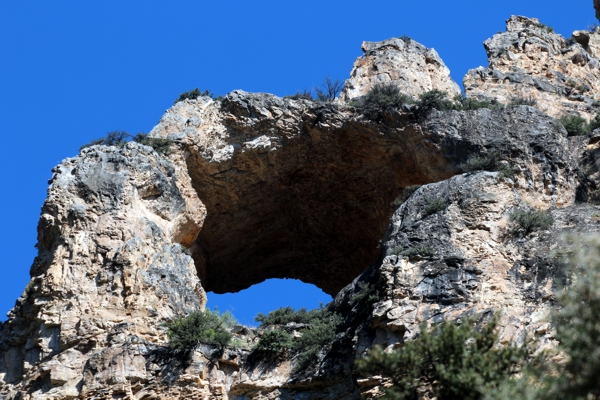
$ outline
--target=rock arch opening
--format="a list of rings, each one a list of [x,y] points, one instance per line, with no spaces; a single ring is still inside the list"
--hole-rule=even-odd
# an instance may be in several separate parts
[[[414,120],[413,114],[394,111],[383,113],[380,121],[374,121],[347,107],[290,101],[270,95],[237,91],[229,94],[218,109],[219,120],[211,122],[210,130],[221,130],[220,141],[202,142],[202,126],[195,136],[187,134],[187,164],[193,187],[208,211],[205,222],[191,249],[204,289],[217,293],[235,292],[270,278],[291,278],[314,284],[333,296],[378,258],[378,243],[395,208],[391,204],[406,186],[434,182],[453,176],[459,161],[464,161],[470,147],[458,136],[450,141]]]
[[[325,293],[315,285],[306,283],[295,279],[268,279],[260,283],[235,293],[217,294],[213,292],[207,293],[208,302],[206,306],[211,309],[217,308],[220,312],[230,311],[241,324],[248,326],[258,325],[253,319],[259,312],[266,314],[276,309],[289,306],[295,309],[305,308],[309,310],[317,308],[322,304],[326,304],[332,300],[332,296]]]

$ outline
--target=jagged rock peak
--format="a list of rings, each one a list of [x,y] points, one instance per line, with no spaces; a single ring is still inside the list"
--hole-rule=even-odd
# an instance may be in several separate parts
[[[363,42],[361,47],[365,55],[356,59],[349,78],[345,82],[344,88],[339,99],[342,104],[367,93],[372,86],[379,83],[393,83],[399,86],[405,94],[416,97],[420,94],[433,89],[437,89],[448,92],[450,97],[461,92],[459,86],[451,79],[449,70],[438,54],[435,49],[427,47],[407,37],[393,38],[378,42]]]
[[[469,70],[463,80],[466,96],[484,99],[496,99],[501,102],[508,103],[515,99],[530,99],[534,101],[537,108],[555,117],[574,113],[578,113],[589,119],[597,112],[594,106],[600,90],[600,62],[595,57],[600,34],[592,32],[575,31],[573,39],[566,39],[536,19],[522,16],[511,16],[507,21],[507,31],[498,33],[483,43],[488,56],[489,66]]]

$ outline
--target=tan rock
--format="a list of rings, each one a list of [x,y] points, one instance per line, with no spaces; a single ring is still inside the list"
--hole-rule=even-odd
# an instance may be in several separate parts
[[[484,42],[489,64],[487,68],[480,67],[468,71],[463,80],[466,96],[483,99],[495,99],[503,103],[508,104],[515,99],[529,99],[535,102],[535,107],[555,117],[577,113],[589,119],[596,115],[595,102],[599,100],[600,86],[600,61],[596,58],[598,53],[599,34],[595,32],[576,31],[574,35],[575,41],[570,41],[555,33],[536,19],[519,16],[511,16],[507,23],[507,32],[499,33]]]
[[[363,42],[361,48],[365,54],[357,59],[350,74],[350,78],[345,81],[343,90],[339,98],[340,103],[348,103],[354,98],[364,95],[376,84],[383,84],[392,83],[398,86],[404,94],[417,98],[420,94],[435,89],[447,92],[450,98],[461,93],[459,86],[451,79],[449,70],[433,48],[429,49],[409,38],[393,38],[379,42]]]

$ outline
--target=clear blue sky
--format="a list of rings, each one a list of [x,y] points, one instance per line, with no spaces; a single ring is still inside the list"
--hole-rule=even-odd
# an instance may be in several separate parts
[[[406,35],[429,47],[434,47],[451,70],[453,78],[460,83],[467,69],[488,65],[482,42],[496,32],[505,28],[505,20],[512,14],[536,17],[565,36],[596,22],[592,0],[513,0],[489,2],[460,0],[384,1],[150,1],[105,1],[4,1],[0,7],[0,87],[1,165],[0,204],[1,220],[0,241],[0,319],[13,306],[29,279],[28,271],[35,255],[36,227],[52,168],[63,159],[77,154],[79,146],[112,130],[126,130],[133,133],[150,130],[179,93],[198,86],[220,95],[236,89],[274,93],[281,96],[318,85],[327,76],[344,79],[348,76],[363,40],[375,41]],[[290,282],[271,281],[241,294],[209,297],[209,306],[218,305],[221,311],[231,307],[242,322],[249,322],[258,311],[266,312],[281,305],[314,307],[331,299],[316,288]]]

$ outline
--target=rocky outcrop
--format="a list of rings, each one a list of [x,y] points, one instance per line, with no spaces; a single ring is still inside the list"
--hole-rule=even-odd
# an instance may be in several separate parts
[[[499,313],[501,317],[500,342],[505,343],[537,339],[536,346],[553,347],[554,331],[547,316],[554,306],[556,292],[568,283],[571,276],[562,260],[562,255],[571,245],[573,235],[597,234],[600,230],[599,206],[583,204],[549,210],[554,222],[549,229],[524,235],[515,234],[510,215],[517,210],[529,209],[530,205],[521,198],[515,181],[496,172],[478,172],[458,175],[446,181],[423,186],[398,208],[391,219],[383,239],[381,258],[336,296],[334,305],[350,322],[341,343],[352,348],[354,357],[359,357],[375,345],[392,348],[415,337],[422,323],[429,325],[448,319],[452,320],[465,316]],[[375,393],[381,380],[363,376],[363,394]],[[427,201],[437,197],[447,203],[447,208],[433,213],[427,212]],[[360,295],[366,287],[370,288],[369,295]]]
[[[569,40],[554,32],[536,19],[519,16],[511,16],[507,21],[507,32],[499,33],[483,43],[488,56],[489,66],[469,70],[463,80],[466,96],[484,99],[495,99],[506,104],[515,99],[530,99],[534,101],[537,108],[554,117],[577,113],[589,119],[595,116],[598,105],[600,86],[600,62],[597,58],[599,33],[579,31],[574,33],[574,39]]]
[[[374,344],[396,346],[415,337],[418,324],[475,313],[502,312],[502,342],[522,340],[526,331],[551,345],[553,332],[546,319],[558,285],[569,281],[562,264],[552,251],[566,246],[562,233],[598,231],[596,206],[575,204],[575,199],[594,199],[597,194],[597,138],[569,138],[560,122],[536,108],[523,106],[467,111],[436,111],[418,118],[410,107],[381,110],[377,118],[345,102],[362,94],[374,83],[392,81],[414,96],[433,88],[458,92],[438,54],[411,40],[394,39],[365,45],[339,102],[327,103],[279,98],[269,94],[234,91],[218,102],[206,97],[181,101],[168,110],[150,135],[175,141],[173,152],[164,159],[147,146],[131,143],[123,147],[93,146],[55,168],[39,225],[39,253],[30,271],[33,278],[0,330],[0,397],[11,399],[90,398],[215,398],[222,399],[315,398],[349,399],[371,392],[382,382],[378,377],[358,377],[352,363]],[[254,330],[236,326],[236,346],[223,350],[201,345],[187,352],[169,349],[163,324],[175,317],[205,307],[205,291],[230,292],[276,277],[301,279],[337,296],[329,308],[345,316],[334,343],[319,353],[319,360],[306,371],[294,371],[295,357],[255,360],[248,349],[258,340]],[[525,62],[524,53],[537,57],[540,47],[566,58],[561,37],[544,33],[528,19],[509,19],[509,31],[486,45],[494,50],[500,42],[517,43],[519,66],[531,68],[530,78],[541,72]],[[519,236],[510,231],[510,213],[528,207],[549,210],[555,221],[551,229]],[[492,157],[507,173],[489,172],[463,173],[463,164],[474,157]],[[398,208],[394,201],[409,185],[424,185]],[[507,66],[496,56],[491,74]],[[446,206],[432,211],[428,205],[433,199]],[[479,86],[484,97],[492,86]],[[519,87],[532,88],[524,77]],[[578,43],[569,49],[586,52]]]
[[[450,98],[461,93],[459,86],[451,79],[449,70],[437,53],[434,48],[428,48],[408,37],[390,39],[379,42],[363,42],[361,48],[365,54],[357,59],[350,74],[350,78],[344,82],[344,88],[339,98],[340,103],[348,103],[353,99],[364,95],[376,84],[383,84],[392,83],[398,86],[402,92],[416,98],[422,93],[435,89],[447,92]]]
[[[196,237],[205,215],[204,207],[190,187],[186,173],[158,156],[151,148],[131,143],[124,148],[97,146],[86,149],[77,157],[65,160],[54,169],[38,228],[38,255],[31,269],[31,280],[0,331],[0,376],[5,392],[8,387],[14,393],[22,389],[34,398],[55,398],[76,397],[81,392],[94,392],[113,384],[126,391],[132,382],[144,381],[145,375],[138,367],[146,363],[140,352],[144,342],[165,342],[165,334],[156,326],[175,316],[204,306],[206,298],[191,258],[184,250]]]

